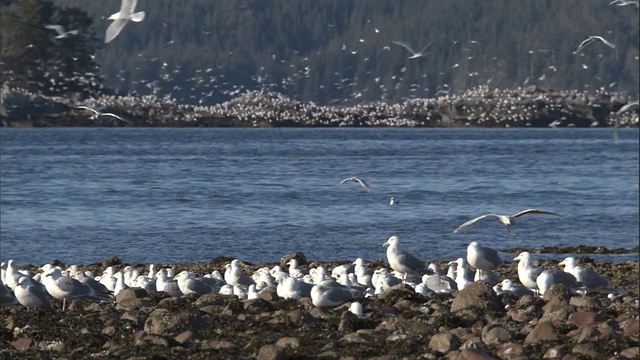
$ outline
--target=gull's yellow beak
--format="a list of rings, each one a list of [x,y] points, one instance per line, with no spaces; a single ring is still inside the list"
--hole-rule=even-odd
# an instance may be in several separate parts
[[[563,261],[559,262],[558,265],[559,266],[566,266],[564,259]]]
[[[389,241],[385,241],[387,242],[383,243],[383,246],[388,246],[389,244],[390,246]]]

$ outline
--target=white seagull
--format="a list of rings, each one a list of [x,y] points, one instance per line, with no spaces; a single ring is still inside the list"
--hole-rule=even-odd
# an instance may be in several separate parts
[[[109,43],[118,36],[121,31],[127,23],[130,20],[134,22],[140,22],[144,20],[146,12],[142,11],[135,13],[134,12],[137,2],[137,0],[122,0],[121,5],[119,12],[112,14],[107,20],[114,20],[109,26],[106,31],[105,38],[105,43]]]
[[[350,178],[346,178],[341,181],[340,184],[343,184],[350,181],[359,183],[361,187],[365,190],[370,190],[370,188],[367,182],[364,180],[357,177],[348,177]]]
[[[485,214],[472,219],[462,224],[455,229],[453,233],[457,233],[461,229],[478,221],[488,217],[496,217],[505,225],[510,229],[510,227],[516,225],[515,218],[528,214],[534,213],[539,214],[546,214],[559,216],[559,214],[547,211],[536,209],[527,209],[511,215]]]
[[[115,114],[111,113],[105,113],[101,112],[89,107],[85,106],[77,106],[73,108],[79,109],[83,109],[88,110],[94,113],[95,114],[90,117],[90,119],[94,120],[98,118],[100,116],[110,116],[117,119],[127,123],[131,125],[131,122]]]
[[[615,44],[612,43],[600,36],[591,36],[581,42],[577,49],[573,52],[573,54],[577,54],[584,48],[596,40],[600,41],[611,48],[614,49],[616,48]]]
[[[77,30],[65,31],[64,27],[60,25],[46,25],[45,28],[54,30],[59,34],[55,37],[58,39],[66,38],[70,35],[78,35],[79,31]]]
[[[614,4],[618,6],[624,6],[631,5],[635,5],[637,8],[640,7],[640,1],[636,0],[614,0],[610,2],[609,5],[613,5]]]
[[[407,59],[417,59],[422,58],[426,56],[426,52],[435,42],[443,37],[442,35],[441,37],[428,44],[422,48],[419,52],[417,52],[411,48],[408,44],[400,41],[393,41],[391,42],[395,44],[403,47],[413,54]]]

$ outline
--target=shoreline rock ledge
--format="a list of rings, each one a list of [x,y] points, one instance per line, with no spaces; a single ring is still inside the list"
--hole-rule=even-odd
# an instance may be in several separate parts
[[[178,104],[175,99],[150,96],[132,96],[102,95],[84,100],[77,96],[64,97],[35,94],[19,89],[3,88],[0,97],[0,127],[81,127],[85,126],[184,127],[614,127],[639,127],[637,98],[599,90],[591,93],[573,90],[559,91],[538,87],[534,85],[510,90],[490,89],[486,86],[475,88],[458,95],[449,95],[432,98],[416,98],[393,104],[379,102],[348,106],[322,106],[311,103],[304,103],[273,92],[250,91],[221,104],[207,106]],[[109,116],[94,116],[90,111],[76,108],[84,105],[104,113],[113,113],[127,120],[123,121]]]
[[[74,299],[64,313],[56,301],[54,309],[26,309],[22,307],[0,307],[0,359],[78,358],[186,359],[470,359],[638,359],[640,352],[638,260],[624,262],[599,261],[590,264],[596,271],[609,279],[614,287],[625,291],[613,296],[595,293],[584,296],[574,294],[562,285],[554,285],[540,297],[527,294],[519,298],[509,291],[498,295],[487,284],[475,283],[462,290],[447,294],[432,292],[418,294],[409,285],[392,287],[378,296],[359,297],[337,307],[315,307],[309,298],[283,300],[269,291],[252,300],[242,300],[234,295],[210,294],[173,297],[166,293],[134,288],[121,290],[113,301],[99,302],[83,299]],[[231,258],[217,258],[207,262],[156,265],[160,268],[171,267],[176,273],[186,270],[201,274],[222,268]],[[109,265],[122,270],[126,265],[115,258],[99,263],[79,266],[99,274]],[[507,260],[508,267],[498,269],[498,276],[517,279],[517,264]],[[312,262],[299,265],[304,269],[320,266],[331,269],[346,262]],[[241,263],[245,273],[276,264]],[[386,265],[383,261],[366,262],[365,267],[374,270]],[[350,311],[351,303],[357,301],[362,305],[362,314]],[[148,264],[130,264],[142,274],[150,269]],[[556,260],[540,260],[538,266],[557,267]],[[51,264],[67,268],[68,264],[55,261]],[[29,265],[21,269],[35,271],[37,266]]]

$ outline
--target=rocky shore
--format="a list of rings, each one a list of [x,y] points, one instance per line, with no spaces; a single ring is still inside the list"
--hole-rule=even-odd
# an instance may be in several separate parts
[[[233,295],[208,294],[171,297],[167,294],[136,289],[122,290],[112,302],[93,302],[89,300],[74,300],[69,309],[63,313],[58,302],[55,310],[27,310],[22,307],[0,307],[0,359],[76,359],[97,358],[158,359],[365,359],[633,359],[639,358],[639,264],[637,260],[625,262],[595,261],[584,255],[578,259],[608,279],[621,293],[614,296],[603,294],[574,295],[563,285],[555,285],[541,297],[526,296],[519,298],[510,293],[495,294],[488,285],[477,283],[451,294],[429,293],[420,296],[409,286],[398,286],[378,296],[353,299],[363,304],[364,312],[360,317],[349,311],[350,302],[338,307],[314,307],[309,298],[283,300],[273,293],[265,292],[254,300],[241,300]],[[159,265],[172,268],[177,272],[187,270],[200,274],[222,269],[231,258],[216,258],[209,262]],[[99,275],[109,265],[120,269],[126,265],[113,258],[99,263],[81,266]],[[518,279],[516,262],[506,261],[508,266],[497,271],[502,278]],[[312,262],[301,266],[306,268],[324,265],[328,270],[349,260],[327,263]],[[272,264],[242,263],[242,269],[247,273]],[[538,260],[536,265],[557,269],[557,260]],[[365,262],[369,269],[388,267],[383,261]],[[148,272],[147,264],[129,264],[142,273]],[[36,271],[36,267],[29,265],[19,268]],[[68,266],[55,261],[53,265]]]
[[[350,106],[324,106],[296,101],[281,94],[269,92],[247,92],[225,103],[209,106],[201,106],[178,104],[175,99],[150,96],[125,96],[105,95],[84,100],[80,94],[72,94],[67,97],[51,97],[16,89],[3,88],[0,97],[0,126],[9,127],[111,126],[118,127],[338,127],[572,127],[635,127],[639,125],[637,99],[620,94],[598,91],[590,93],[573,90],[559,91],[533,86],[505,90],[493,89],[485,86],[469,90],[459,95],[446,95],[427,99],[417,98],[394,104],[380,102]],[[124,119],[103,115],[97,116],[89,110],[76,108],[86,106],[103,113],[112,113]]]

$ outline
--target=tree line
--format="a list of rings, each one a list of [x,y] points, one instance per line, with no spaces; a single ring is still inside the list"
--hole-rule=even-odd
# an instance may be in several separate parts
[[[229,0],[139,1],[136,10],[144,10],[148,14],[142,23],[128,23],[117,39],[107,45],[103,43],[108,16],[119,9],[120,1],[42,0],[4,1],[2,5],[2,72],[12,71],[15,82],[50,81],[50,62],[60,62],[62,75],[81,68],[107,89],[126,94],[153,94],[173,97],[184,103],[211,104],[227,100],[246,90],[277,91],[299,100],[327,104],[348,104],[380,101],[395,102],[406,99],[458,93],[480,85],[499,88],[510,88],[532,84],[557,89],[595,90],[601,88],[637,96],[639,80],[638,9],[633,6],[619,7],[600,0],[534,1],[497,1],[353,0],[302,1],[298,0]],[[57,40],[44,24],[59,23],[69,30],[78,28],[80,35]],[[575,55],[578,44],[591,35],[599,35],[616,45],[614,49],[596,41]],[[405,43],[417,51],[430,42],[434,42],[424,58],[409,59],[410,52],[393,41]]]

